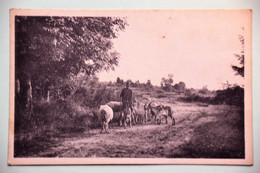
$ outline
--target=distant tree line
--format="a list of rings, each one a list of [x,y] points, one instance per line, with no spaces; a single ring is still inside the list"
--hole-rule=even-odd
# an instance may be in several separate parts
[[[131,87],[141,88],[152,89],[154,87],[152,83],[151,84],[151,80],[147,80],[147,81],[146,83],[142,83],[138,80],[134,82],[130,79],[129,79],[125,81],[122,79],[119,78],[121,77],[117,77],[116,82],[116,84],[121,85],[125,85],[127,81],[129,83]]]
[[[164,90],[164,91],[171,92],[175,91],[176,92],[184,92],[186,88],[186,84],[183,82],[182,81],[178,83],[174,84],[173,75],[169,73],[168,78],[163,77],[161,81],[161,83],[160,88]],[[129,82],[132,87],[139,87],[143,88],[152,89],[156,87],[152,84],[151,80],[147,80],[147,82],[146,83],[142,83],[138,80],[135,82],[134,82],[131,80],[130,79],[125,81],[119,77],[117,77],[116,82],[116,83],[120,85],[124,85],[127,82]]]

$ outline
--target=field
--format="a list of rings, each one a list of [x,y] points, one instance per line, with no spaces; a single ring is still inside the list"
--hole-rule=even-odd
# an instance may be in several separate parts
[[[178,98],[184,95],[173,92],[153,91],[146,91],[135,88],[132,89],[136,99],[140,104],[138,108],[138,113],[143,114],[143,105],[150,100],[157,101],[169,106],[173,109],[176,123],[173,127],[169,121],[166,125],[164,120],[161,125],[156,125],[151,121],[146,124],[139,123],[130,128],[119,127],[116,123],[110,123],[110,130],[108,134],[104,133],[100,134],[100,128],[87,128],[80,132],[68,133],[50,136],[47,141],[44,136],[34,138],[30,141],[20,141],[15,143],[16,153],[16,157],[108,157],[146,158],[244,158],[244,114],[242,109],[236,106],[222,105],[212,105],[196,102],[189,103],[178,101]]]

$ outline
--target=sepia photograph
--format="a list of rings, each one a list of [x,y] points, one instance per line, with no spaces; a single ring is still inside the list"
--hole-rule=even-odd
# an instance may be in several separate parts
[[[95,164],[212,164],[233,165],[253,165],[252,131],[252,11],[248,9],[232,10],[36,10],[10,9],[10,92],[9,142],[8,163],[12,165]]]

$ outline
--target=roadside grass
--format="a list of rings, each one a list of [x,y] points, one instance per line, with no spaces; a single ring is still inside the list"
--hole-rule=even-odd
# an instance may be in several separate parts
[[[244,138],[244,123],[243,112],[240,108],[234,107],[230,107],[222,106],[226,107],[226,111],[212,114],[203,112],[203,114],[193,119],[193,124],[196,124],[193,129],[191,137],[189,141],[180,146],[180,153],[172,153],[169,157],[176,158],[244,158],[245,156],[244,149],[245,145]],[[203,121],[203,119],[210,117],[216,119],[213,121]]]
[[[61,138],[71,136],[75,136],[84,132],[84,131],[94,127],[94,117],[90,114],[90,110],[87,110],[70,100],[71,101],[58,101],[47,103],[43,103],[39,102],[34,104],[34,113],[29,116],[22,119],[17,120],[17,130],[15,134],[14,143],[14,156],[18,157],[22,156],[25,157],[29,156],[38,151],[44,150],[52,146],[53,143],[55,143],[56,138]]]

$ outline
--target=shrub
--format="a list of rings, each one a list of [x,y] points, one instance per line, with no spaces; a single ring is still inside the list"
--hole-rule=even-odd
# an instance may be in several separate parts
[[[231,87],[224,90],[219,90],[216,92],[216,96],[213,101],[216,104],[222,104],[224,103],[230,105],[234,105],[242,107],[244,106],[244,88],[243,88],[239,86],[233,86],[235,87]]]
[[[209,91],[207,87],[208,86],[203,86],[203,88],[199,90],[199,93],[206,95],[210,92]]]
[[[184,92],[186,87],[186,84],[183,82],[179,82],[179,83],[174,85],[173,88],[178,91],[180,92]]]
[[[191,95],[190,95],[186,97],[181,97],[178,99],[179,101],[190,102],[201,102],[211,104],[213,99],[214,98],[208,97],[202,97],[198,95],[194,94],[193,94]]]
[[[95,122],[94,117],[92,112],[98,108],[102,104],[104,104],[112,100],[119,100],[119,94],[115,91],[113,87],[109,87],[105,84],[99,83],[97,79],[93,78],[85,78],[85,80],[76,80],[71,82],[67,82],[61,83],[59,87],[53,89],[51,93],[56,93],[56,97],[53,97],[48,101],[40,99],[33,99],[33,109],[30,113],[28,110],[23,110],[19,104],[16,104],[15,127],[15,135],[19,138],[20,135],[29,140],[34,137],[41,136],[51,136],[64,134],[68,134],[74,132],[82,132],[87,129],[95,126]],[[59,90],[62,92],[55,92]],[[67,94],[63,94],[64,91]]]
[[[181,97],[178,99],[179,101],[190,102],[201,102],[211,104],[222,104],[235,105],[241,107],[243,107],[244,103],[244,89],[239,86],[236,86],[222,90],[218,90],[216,93],[216,96],[212,97],[201,96],[196,94],[193,94],[187,90],[186,97]],[[199,90],[204,92],[203,93],[203,95],[206,91],[207,90]],[[207,93],[211,92],[209,91],[207,91]],[[201,93],[200,91],[199,93]]]

